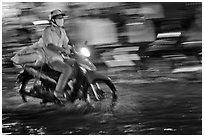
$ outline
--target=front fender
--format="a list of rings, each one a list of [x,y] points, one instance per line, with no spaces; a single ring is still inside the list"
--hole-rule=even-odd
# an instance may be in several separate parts
[[[116,89],[110,78],[106,76],[95,71],[88,71],[85,76],[87,80],[88,84],[94,83],[96,81],[100,81],[105,83],[114,91],[116,91]]]
[[[110,78],[106,76],[95,71],[88,71],[85,76],[89,84],[93,83],[95,80],[102,80],[109,81],[110,79]]]

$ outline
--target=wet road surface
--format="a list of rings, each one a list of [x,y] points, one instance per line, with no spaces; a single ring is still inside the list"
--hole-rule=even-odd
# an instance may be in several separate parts
[[[92,109],[85,104],[77,102],[74,104],[67,104],[66,107],[60,107],[51,105],[45,106],[40,105],[38,101],[30,98],[28,103],[23,103],[17,92],[18,86],[14,83],[19,70],[12,68],[3,69],[2,88],[2,130],[3,134],[26,135],[30,134],[57,135],[69,134],[78,135],[96,135],[100,134],[117,135],[183,135],[202,135],[202,82],[183,81],[153,80],[152,81],[141,79],[135,79],[134,77],[137,73],[133,71],[131,72],[110,73],[106,72],[113,80],[118,90],[118,102],[111,113],[99,108]]]

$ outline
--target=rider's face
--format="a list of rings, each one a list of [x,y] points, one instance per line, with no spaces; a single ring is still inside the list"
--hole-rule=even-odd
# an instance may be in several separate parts
[[[56,24],[61,27],[64,25],[64,21],[63,16],[58,16],[56,17],[55,18]]]

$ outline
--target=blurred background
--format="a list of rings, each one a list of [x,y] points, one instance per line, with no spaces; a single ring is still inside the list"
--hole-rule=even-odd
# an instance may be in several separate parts
[[[151,3],[147,2],[142,3],[122,2],[93,2],[89,3],[83,2],[74,2],[68,3],[63,2],[59,3],[53,2],[2,2],[2,32],[3,61],[3,65],[9,65],[9,59],[14,51],[24,46],[30,45],[35,42],[38,41],[42,34],[43,29],[48,25],[44,20],[47,20],[51,10],[56,9],[60,9],[66,14],[64,27],[72,44],[74,44],[79,47],[84,46],[84,42],[87,41],[88,47],[91,51],[91,55],[90,59],[97,65],[110,68],[127,67],[133,67],[137,70],[146,70],[155,66],[155,59],[159,59],[160,68],[171,69],[181,65],[190,64],[198,65],[201,61],[202,55],[202,3],[176,2],[178,3],[160,2]],[[151,66],[151,62],[147,62],[151,59],[154,60],[154,66]]]
[[[4,134],[93,134],[120,134],[124,135],[131,134],[143,135],[152,134],[169,134],[173,135],[202,134],[202,2],[102,2],[60,2],[2,2],[2,113],[2,129]],[[48,16],[53,9],[60,9],[66,14],[64,27],[72,44],[79,48],[84,47],[88,48],[91,53],[90,59],[96,66],[98,70],[111,78],[118,89],[118,101],[113,114],[93,113],[84,114],[83,110],[75,108],[65,109],[58,111],[54,111],[50,108],[32,104],[27,104],[23,103],[18,93],[19,85],[16,85],[16,77],[22,69],[15,67],[10,59],[17,51],[38,41],[42,34],[43,29],[48,25]]]
[[[202,3],[196,2],[174,2],[158,2],[152,3],[146,2],[142,3],[130,2],[93,2],[89,3],[83,2],[63,2],[59,3],[53,2],[2,2],[2,30],[3,66],[11,66],[10,57],[13,56],[13,52],[23,47],[38,41],[42,34],[43,29],[47,26],[46,21],[51,10],[56,9],[60,9],[66,14],[64,27],[72,44],[74,44],[79,47],[84,46],[84,42],[87,41],[87,47],[91,52],[91,56],[90,58],[97,66],[109,68],[133,68],[137,71],[146,71],[151,70],[171,72],[175,69],[182,66],[184,67],[188,66],[188,70],[184,69],[186,71],[191,71],[192,66],[197,66],[196,70],[202,68],[200,67],[202,56]]]

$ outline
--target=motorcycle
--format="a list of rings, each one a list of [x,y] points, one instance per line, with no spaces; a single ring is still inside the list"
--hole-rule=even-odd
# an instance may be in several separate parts
[[[64,100],[58,100],[53,94],[58,79],[60,75],[60,73],[52,69],[46,64],[42,66],[35,67],[31,66],[25,66],[27,65],[22,66],[23,70],[17,77],[17,81],[20,85],[19,93],[22,98],[23,102],[27,102],[27,96],[35,98],[38,98],[42,100],[41,104],[45,104],[49,102],[56,104],[63,105],[67,102],[71,102],[73,103],[78,99],[90,104],[104,103],[108,103],[107,105],[113,107],[117,100],[116,88],[109,77],[106,76],[97,72],[95,65],[89,61],[88,57],[83,56],[82,54],[87,55],[85,56],[90,56],[90,53],[87,48],[82,48],[78,53],[76,50],[72,50],[71,54],[71,58],[75,59],[72,64],[73,69],[74,71],[72,76],[67,82],[64,92]],[[61,55],[66,63],[66,57],[63,53]]]

